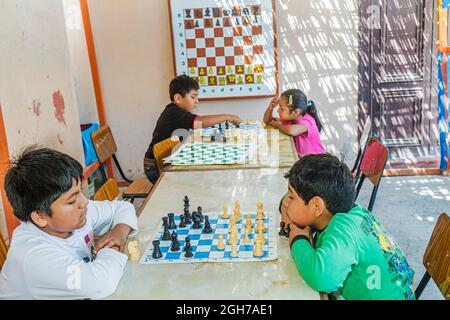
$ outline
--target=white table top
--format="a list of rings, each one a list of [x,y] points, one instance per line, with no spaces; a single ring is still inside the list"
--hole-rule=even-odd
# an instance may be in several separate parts
[[[303,280],[297,270],[291,256],[287,239],[278,237],[278,260],[263,262],[229,263],[208,263],[143,265],[129,261],[117,290],[109,299],[192,299],[197,300],[217,299],[221,300],[234,299],[303,299],[316,300],[320,299],[319,293],[310,288]],[[153,238],[155,231],[161,223],[161,218],[168,213],[176,211],[182,212],[184,195],[189,195],[191,207],[202,206],[204,213],[211,210],[220,211],[225,203],[232,209],[236,199],[240,201],[243,212],[255,208],[258,201],[263,201],[265,210],[277,212],[280,199],[287,190],[287,182],[282,176],[287,169],[240,169],[242,170],[177,172],[166,172],[156,186],[139,218],[139,242],[142,255],[148,244]]]

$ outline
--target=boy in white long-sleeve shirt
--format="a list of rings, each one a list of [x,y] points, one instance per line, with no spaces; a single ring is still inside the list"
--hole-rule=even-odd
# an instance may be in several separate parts
[[[90,201],[81,193],[82,175],[82,167],[78,161],[65,154],[49,149],[32,147],[27,149],[12,164],[5,178],[5,191],[17,217],[23,222],[14,232],[7,258],[0,275],[0,299],[94,299],[106,297],[114,292],[122,276],[128,257],[123,253],[127,236],[137,233],[137,219],[133,205],[122,201]],[[99,240],[94,244],[94,236],[100,236]]]

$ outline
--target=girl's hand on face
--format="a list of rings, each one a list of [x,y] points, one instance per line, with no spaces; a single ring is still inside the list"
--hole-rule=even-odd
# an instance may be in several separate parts
[[[276,96],[273,98],[272,99],[269,104],[269,108],[273,109],[277,106],[279,102],[279,98]]]

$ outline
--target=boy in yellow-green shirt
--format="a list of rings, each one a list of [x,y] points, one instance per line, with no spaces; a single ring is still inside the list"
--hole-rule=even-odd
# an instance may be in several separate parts
[[[347,166],[332,155],[325,154],[303,156],[285,176],[289,181],[288,193],[281,204],[282,219],[290,226],[289,238],[292,256],[302,277],[313,289],[323,292],[340,294],[346,299],[415,299],[413,288],[413,272],[396,242],[369,211],[354,203],[355,191],[353,177]],[[318,231],[314,240],[311,228]]]

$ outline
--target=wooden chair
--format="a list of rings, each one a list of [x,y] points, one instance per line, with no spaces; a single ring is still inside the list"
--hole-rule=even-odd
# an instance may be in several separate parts
[[[359,141],[358,152],[354,165],[351,171],[354,177],[355,185],[357,185],[361,174],[360,169],[361,164],[361,160],[365,151],[365,150],[370,139],[371,125],[371,120],[372,119],[368,118],[365,124]]]
[[[94,200],[98,201],[102,201],[107,200],[112,201],[118,199],[120,193],[119,188],[117,183],[115,179],[110,178],[97,192],[94,196]]]
[[[161,172],[165,166],[169,165],[168,164],[164,164],[163,159],[169,156],[172,152],[174,147],[178,145],[180,142],[179,138],[177,136],[173,136],[171,137],[166,139],[154,145],[153,150],[154,157],[157,165],[158,170]]]
[[[385,166],[388,158],[388,149],[376,138],[372,137],[368,142],[361,161],[361,167],[360,165],[361,175],[357,187],[355,201],[356,201],[364,181],[367,178],[373,183],[374,187],[371,196],[368,208],[369,211],[372,211],[375,201],[377,193]]]
[[[450,300],[450,218],[446,213],[442,213],[439,217],[436,224],[426,249],[423,259],[423,263],[425,267],[426,271],[415,291],[416,299],[419,299],[431,277],[446,300]]]
[[[1,270],[3,266],[6,259],[7,254],[8,250],[8,247],[3,239],[1,235],[0,236],[0,270]]]
[[[136,198],[145,198],[149,193],[153,185],[147,178],[143,178],[135,180],[134,181],[127,178],[124,173],[115,154],[117,151],[117,147],[113,137],[111,129],[107,126],[102,126],[102,127],[92,132],[91,137],[98,159],[102,176],[105,182],[107,181],[107,177],[104,164],[111,156],[121,176],[129,185],[124,191],[122,195],[122,199],[130,199],[131,203]]]

